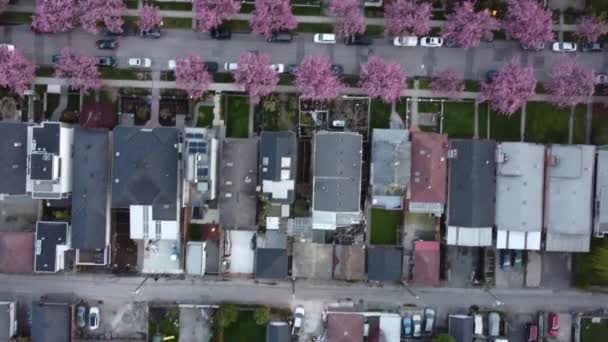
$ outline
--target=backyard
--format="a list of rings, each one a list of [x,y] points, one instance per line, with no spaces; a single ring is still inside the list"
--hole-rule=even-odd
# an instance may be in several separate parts
[[[499,141],[520,141],[521,111],[517,111],[511,115],[502,115],[490,110],[488,105],[485,103],[480,104],[478,109],[479,117],[479,134],[481,137],[485,137]],[[489,120],[489,131],[488,128],[488,118]]]
[[[199,109],[197,121],[197,127],[210,128],[212,127],[214,115],[213,114],[213,107],[211,106],[204,106],[204,105],[199,107]]]
[[[402,225],[403,213],[399,210],[386,210],[374,208],[371,211],[371,238],[370,244],[375,245],[396,245],[398,242],[398,235]]]
[[[474,134],[474,102],[444,102],[443,119],[443,133],[447,134],[451,138],[472,138]]]
[[[390,115],[391,111],[391,105],[387,104],[382,101],[378,99],[374,99],[371,101],[370,110],[371,111],[370,118],[370,129],[379,128],[389,128]]]
[[[222,97],[224,111],[223,112],[226,123],[226,136],[233,138],[247,138],[249,133],[249,126],[248,128],[249,120],[248,118],[249,114],[249,101],[247,97],[243,95],[228,95]]]
[[[563,109],[546,102],[528,102],[527,104],[525,141],[540,143],[568,143],[569,118],[570,108]],[[584,143],[585,122],[584,121],[586,105],[580,105],[576,107],[574,122],[573,139],[573,143]]]
[[[604,318],[596,323],[592,322],[592,318],[581,318],[581,327],[580,342],[605,342],[608,335],[608,319]]]

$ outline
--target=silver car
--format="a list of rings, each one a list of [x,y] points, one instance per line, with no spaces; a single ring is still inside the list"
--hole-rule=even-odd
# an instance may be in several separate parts
[[[421,315],[417,314],[415,314],[412,316],[413,328],[413,336],[416,337],[420,337],[421,335]]]
[[[425,320],[424,329],[425,333],[432,333],[434,325],[435,314],[435,310],[431,308],[425,308],[424,313]]]

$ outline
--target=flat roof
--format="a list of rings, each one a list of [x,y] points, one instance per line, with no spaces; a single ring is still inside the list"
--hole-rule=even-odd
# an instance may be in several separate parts
[[[367,248],[367,271],[369,280],[378,281],[394,281],[396,282],[401,280],[403,255],[402,248],[394,246],[371,246]]]
[[[50,154],[57,155],[59,154],[60,142],[60,133],[61,123],[57,122],[43,122],[41,126],[32,127],[32,138],[34,145],[32,148],[33,151],[45,152]]]
[[[336,342],[363,342],[364,336],[364,324],[365,320],[363,315],[356,313],[328,313],[327,318],[327,341]]]
[[[413,279],[416,283],[434,286],[439,285],[440,263],[440,245],[438,241],[415,241],[414,246],[414,258]]]
[[[110,173],[110,158],[109,135],[106,130],[91,130],[76,128],[74,132],[73,171],[72,175],[73,183],[72,187],[71,232],[71,246],[79,249],[102,249],[106,247],[108,197]]]
[[[291,342],[290,325],[286,322],[282,322],[272,321],[268,323],[267,329],[266,342]]]
[[[592,189],[595,159],[595,146],[587,145],[551,145],[548,149],[548,156],[546,177],[545,222],[546,231],[546,251],[581,252],[588,252],[590,243],[592,206]]]
[[[448,323],[449,330],[449,334],[453,336],[456,340],[456,342],[472,342],[473,338],[474,328],[474,319],[472,316],[458,315],[449,315]]]
[[[68,304],[62,304],[32,303],[32,309],[31,336],[32,342],[63,342],[70,341],[71,337],[70,324],[70,310]]]
[[[333,278],[337,280],[348,280],[346,281],[363,280],[365,277],[365,250],[362,246],[346,245],[334,245],[333,272]]]
[[[293,245],[293,263],[292,270],[293,276],[300,278],[304,278],[330,280],[332,279],[333,263],[333,258],[334,252],[333,245],[329,244],[321,244],[295,241]]]
[[[595,232],[596,236],[603,237],[606,232],[608,232],[608,149],[605,147],[599,147],[597,153],[597,168],[595,196],[596,205],[595,206],[596,210],[595,215]]]
[[[224,227],[231,228],[236,228],[255,229],[257,209],[257,196],[256,189],[257,185],[258,159],[258,138],[239,139],[233,138],[227,138],[222,141],[221,155],[220,178],[221,178],[219,203],[220,215],[220,222]]]
[[[135,127],[127,127],[121,126],[113,129],[112,196],[112,208],[127,208],[131,205],[175,205],[177,200],[177,184],[179,129],[167,127],[150,129]]]
[[[447,195],[447,160],[448,140],[447,135],[435,133],[423,132],[412,132],[412,163],[409,208],[410,206],[410,211],[424,213],[432,213],[440,215],[443,213]]]
[[[27,156],[27,133],[28,125],[20,122],[0,122],[0,152],[3,160],[0,164],[0,194],[5,194],[14,195],[26,193]]]
[[[29,232],[0,231],[0,273],[29,273],[33,272],[34,258],[34,232]]]
[[[56,262],[58,250],[58,246],[62,246],[67,244],[67,238],[68,222],[60,222],[38,221],[36,225],[36,237],[35,260],[35,272],[54,272],[58,271],[56,267]]]
[[[288,273],[288,261],[287,252],[285,249],[269,248],[257,248],[255,254],[255,274],[256,278],[273,279],[282,279],[287,277]]]
[[[400,208],[402,203],[402,198],[405,193],[410,182],[411,148],[411,144],[409,141],[409,131],[396,129],[373,129],[372,134],[372,156],[370,182],[372,189],[372,205],[388,208]]]
[[[498,234],[505,234],[503,246],[497,244],[497,248],[540,250],[540,239],[531,239],[526,236],[528,232],[541,236],[542,227],[545,147],[542,145],[518,142],[503,142],[497,146],[498,160],[496,178],[496,216],[495,220]]]
[[[295,133],[291,131],[281,131],[277,132],[263,131],[260,135],[259,164],[259,184],[262,185],[262,192],[268,195],[271,202],[280,203],[293,203],[295,197],[294,193],[295,189],[295,182],[297,163],[297,141]]]

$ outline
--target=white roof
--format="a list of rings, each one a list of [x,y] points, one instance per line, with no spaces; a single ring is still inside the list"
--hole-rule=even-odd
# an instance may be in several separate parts
[[[177,221],[157,221],[153,220],[153,206],[132,205],[130,208],[130,235],[131,239],[148,240],[178,240],[179,229],[179,225]]]
[[[462,227],[448,226],[447,239],[447,245],[453,245],[474,247],[481,246],[492,246],[492,227],[477,227],[473,228],[467,227]]]

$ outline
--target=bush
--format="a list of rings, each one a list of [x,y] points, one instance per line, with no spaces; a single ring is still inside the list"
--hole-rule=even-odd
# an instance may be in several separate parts
[[[221,304],[216,314],[219,326],[222,328],[226,328],[231,324],[237,321],[238,317],[238,309],[236,305],[232,304]]]
[[[448,334],[440,334],[433,338],[432,342],[456,342],[456,339],[450,335]]]
[[[269,319],[270,312],[268,307],[263,306],[255,309],[254,314],[254,319],[257,325],[265,325],[268,323]]]

